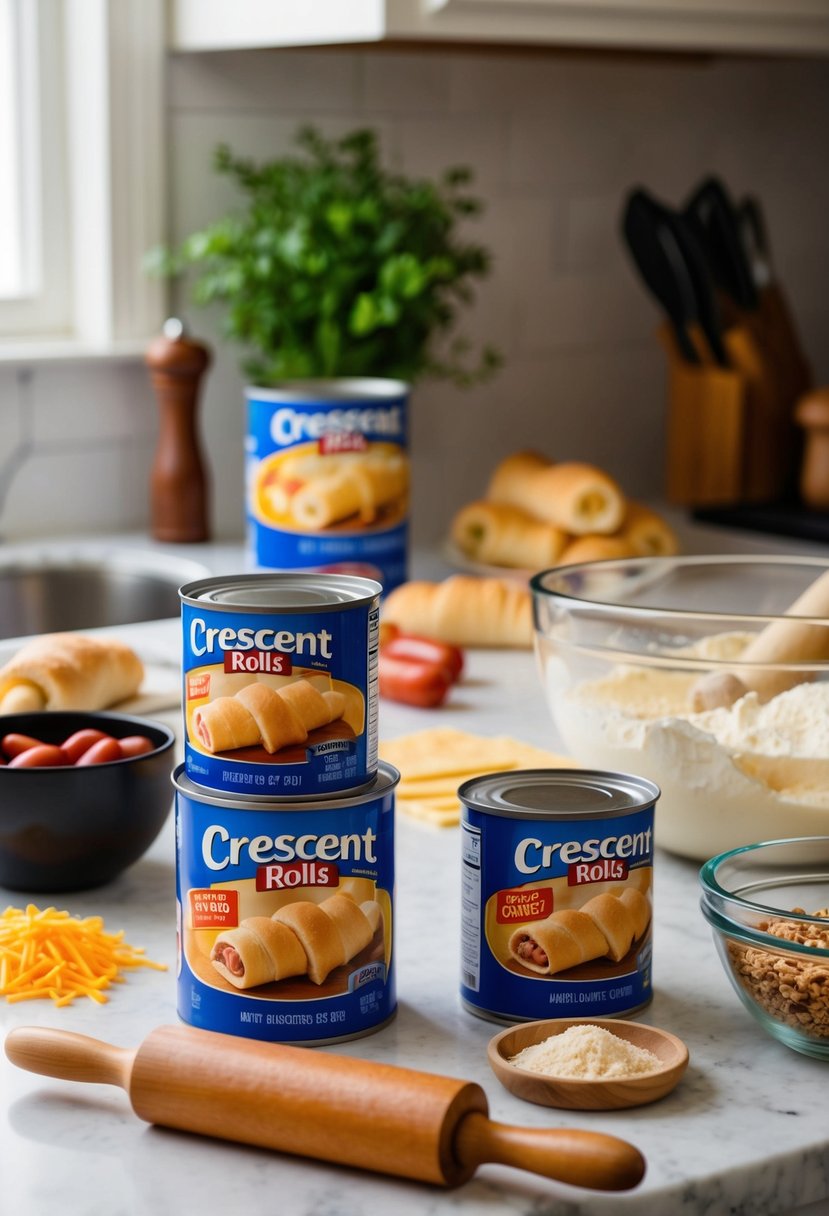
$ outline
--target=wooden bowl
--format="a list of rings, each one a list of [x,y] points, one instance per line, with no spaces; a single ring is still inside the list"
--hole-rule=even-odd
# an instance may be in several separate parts
[[[675,1088],[686,1069],[689,1058],[687,1047],[679,1038],[666,1031],[633,1021],[582,1018],[542,1020],[509,1027],[493,1037],[488,1046],[488,1061],[494,1073],[504,1086],[521,1099],[542,1105],[565,1109],[602,1110],[618,1109],[651,1103],[665,1096]],[[662,1063],[658,1070],[640,1076],[601,1080],[548,1076],[516,1067],[509,1059],[525,1048],[562,1033],[572,1026],[581,1024],[596,1025],[638,1047],[651,1051]]]

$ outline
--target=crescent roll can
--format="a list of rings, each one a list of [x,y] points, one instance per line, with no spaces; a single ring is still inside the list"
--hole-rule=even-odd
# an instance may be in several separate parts
[[[258,800],[210,793],[192,783],[180,766],[173,778],[176,789],[177,953],[178,1014],[183,1021],[200,1028],[262,1040],[317,1045],[358,1037],[380,1029],[396,1012],[393,947],[394,919],[394,791],[400,776],[392,766],[382,763],[372,783],[364,791],[337,798]]]
[[[653,837],[654,806],[661,793],[654,783],[632,774],[587,770],[520,770],[483,776],[465,782],[458,791],[462,806],[462,1002],[470,1012],[491,1020],[508,1022],[563,1017],[602,1017],[631,1014],[651,1001]]]
[[[300,575],[275,573],[204,579],[182,586],[184,746],[186,775],[208,789],[254,797],[318,796],[366,785],[378,772],[377,677],[380,585],[372,580],[346,575]]]
[[[409,386],[401,381],[372,378],[290,381],[270,388],[246,388],[248,411],[247,455],[246,459],[248,546],[252,566],[262,569],[360,573],[378,579],[386,592],[406,580],[409,485],[409,463],[407,453],[407,407]]]

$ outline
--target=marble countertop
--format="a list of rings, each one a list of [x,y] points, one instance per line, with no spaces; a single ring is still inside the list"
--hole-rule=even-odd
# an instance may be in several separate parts
[[[486,1042],[501,1028],[464,1012],[459,1003],[459,831],[429,829],[400,815],[397,828],[397,1018],[376,1035],[322,1050],[476,1080],[486,1089],[493,1119],[535,1127],[574,1127],[611,1133],[635,1143],[649,1162],[644,1183],[627,1195],[606,1195],[551,1182],[504,1167],[483,1165],[471,1182],[451,1192],[149,1127],[132,1114],[125,1093],[105,1086],[71,1084],[22,1073],[0,1056],[0,1211],[22,1216],[147,1216],[163,1213],[239,1212],[246,1206],[300,1216],[349,1216],[392,1207],[398,1216],[495,1212],[558,1216],[667,1216],[770,1216],[829,1199],[829,1126],[825,1118],[826,1066],[773,1043],[744,1012],[727,980],[698,907],[697,865],[658,851],[655,864],[654,1001],[636,1017],[679,1035],[690,1047],[690,1067],[678,1090],[657,1104],[629,1111],[584,1113],[551,1110],[522,1102],[502,1088],[486,1065]],[[97,914],[170,970],[132,972],[104,1007],[82,1002],[60,1010],[42,1001],[0,1006],[0,1034],[18,1025],[57,1026],[134,1047],[157,1025],[176,1023],[174,836],[171,816],[149,853],[118,880],[103,889],[34,902],[56,902],[76,915]],[[487,734],[508,733],[545,748],[557,746],[531,654],[472,652],[466,679],[440,714],[440,724]],[[177,661],[179,622],[165,621],[123,629],[141,652]],[[435,723],[426,712],[382,702],[381,735],[389,738]],[[189,553],[229,572],[239,550],[229,546]],[[27,893],[0,891],[2,903],[25,904]],[[157,715],[178,726],[178,713],[172,710]]]

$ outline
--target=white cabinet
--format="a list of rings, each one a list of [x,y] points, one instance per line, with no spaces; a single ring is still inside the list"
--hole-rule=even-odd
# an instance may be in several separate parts
[[[169,46],[174,51],[400,42],[506,44],[684,51],[718,51],[824,55],[829,53],[829,0],[305,0],[232,0],[169,0]]]

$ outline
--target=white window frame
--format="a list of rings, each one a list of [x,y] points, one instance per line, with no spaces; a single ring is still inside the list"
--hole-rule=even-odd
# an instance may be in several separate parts
[[[21,90],[18,134],[21,143],[19,196],[23,215],[23,283],[21,296],[0,299],[0,335],[11,335],[67,332],[69,323],[69,261],[67,213],[60,203],[66,196],[65,148],[62,133],[63,76],[61,46],[61,15],[58,0],[38,0],[34,3],[18,0],[13,5]]]
[[[19,0],[37,12],[41,64],[37,77],[42,136],[36,170],[42,202],[42,246],[47,288],[40,297],[0,302],[0,362],[53,357],[122,355],[132,349],[138,352],[164,319],[166,284],[147,276],[141,267],[145,251],[164,240],[166,224],[164,113],[165,0]]]

